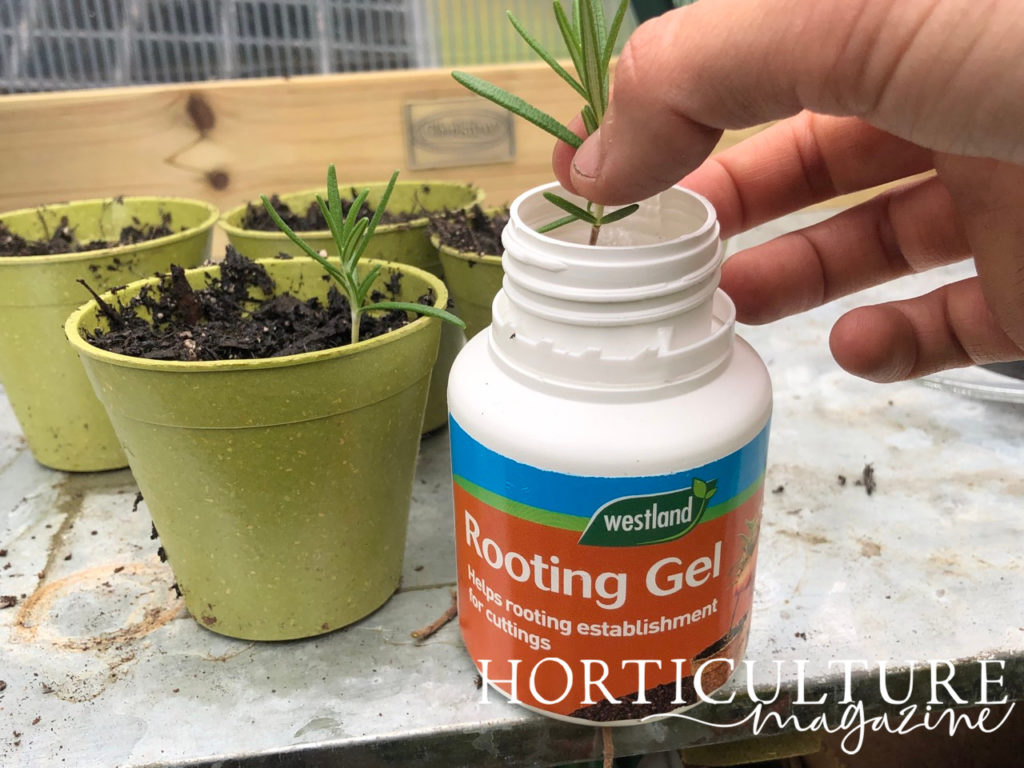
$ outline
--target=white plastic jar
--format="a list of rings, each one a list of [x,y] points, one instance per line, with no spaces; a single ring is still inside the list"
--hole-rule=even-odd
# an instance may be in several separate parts
[[[586,723],[623,724],[693,705],[697,686],[706,693],[723,684],[744,652],[748,633],[771,404],[771,385],[765,366],[750,346],[734,335],[735,309],[718,287],[723,250],[715,211],[705,199],[677,186],[642,204],[638,212],[601,231],[601,245],[587,246],[589,226],[578,222],[544,236],[535,229],[562,214],[542,197],[547,190],[573,198],[555,183],[528,191],[514,202],[504,236],[504,286],[494,300],[492,326],[465,346],[450,373],[449,397],[461,629],[469,652],[486,682],[517,702],[552,716]]]

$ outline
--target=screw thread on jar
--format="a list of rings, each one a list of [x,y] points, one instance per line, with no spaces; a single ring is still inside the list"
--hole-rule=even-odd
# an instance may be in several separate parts
[[[671,188],[602,234],[616,240],[596,247],[587,244],[588,226],[578,222],[559,230],[556,238],[536,231],[551,215],[551,207],[542,194],[551,190],[573,199],[557,183],[538,188],[514,201],[503,237],[505,279],[494,302],[490,341],[492,353],[509,369],[561,385],[590,389],[648,389],[676,385],[724,363],[731,352],[735,313],[729,298],[717,290],[723,251],[716,214],[707,199],[679,187]]]

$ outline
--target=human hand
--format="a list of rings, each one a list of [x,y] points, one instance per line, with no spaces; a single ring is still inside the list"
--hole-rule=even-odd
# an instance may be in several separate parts
[[[950,284],[921,297],[855,309],[838,320],[829,339],[834,357],[849,372],[877,381],[901,380],[951,367],[1024,358],[1024,73],[1018,59],[1024,47],[1024,17],[1013,0],[702,0],[642,25],[630,38],[617,65],[613,98],[601,128],[576,152],[559,142],[552,161],[561,184],[598,203],[621,204],[643,199],[679,181],[709,198],[717,209],[724,237],[832,196],[935,170],[931,174],[808,228],[734,255],[723,267],[722,286],[735,301],[741,322],[766,323],[907,273],[974,257],[979,276]],[[775,119],[781,122],[705,161],[724,129],[749,127]]]

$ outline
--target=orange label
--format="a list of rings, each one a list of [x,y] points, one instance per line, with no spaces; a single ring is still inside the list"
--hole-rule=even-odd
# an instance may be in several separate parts
[[[708,694],[732,673],[729,664],[708,659],[740,659],[748,633],[768,427],[746,447],[717,462],[676,474],[656,477],[604,478],[565,475],[517,463],[483,447],[453,422],[452,439],[460,624],[467,649],[486,681],[517,702],[557,715],[600,721],[632,720],[695,703],[694,685]]]

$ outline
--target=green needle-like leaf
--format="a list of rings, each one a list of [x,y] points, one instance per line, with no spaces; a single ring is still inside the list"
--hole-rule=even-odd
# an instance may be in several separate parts
[[[364,241],[364,237],[369,225],[369,221],[365,218],[361,218],[345,233],[343,242],[340,247],[340,251],[343,261],[344,267],[349,270],[353,269],[358,260],[358,254],[359,244]]]
[[[554,193],[549,192],[545,192],[543,196],[550,202],[563,210],[579,219],[595,225],[598,223],[594,215],[581,207],[562,197]]]
[[[536,39],[532,37],[510,10],[507,15],[512,25],[524,40],[552,69],[557,74],[585,99],[587,98],[587,93],[583,86],[574,79],[558,62],[548,51],[544,49]]]
[[[598,52],[602,54],[606,44],[607,36],[606,24],[604,14],[603,0],[588,0],[591,7],[591,16],[594,21],[594,25],[597,32]]]
[[[361,193],[357,194],[354,198],[348,213],[345,219],[344,226],[346,230],[351,230],[359,216],[368,195],[368,189],[364,189]]]
[[[572,11],[573,27],[577,41],[578,40],[582,43],[583,38],[582,31],[582,15],[581,0],[573,0]]]
[[[567,216],[560,218],[541,226],[537,227],[536,231],[539,233],[546,233],[579,220],[578,216],[572,215],[567,215]]]
[[[398,178],[399,173],[396,169],[393,173],[375,209],[373,216],[370,220],[365,233],[360,241],[357,241],[357,245],[354,257],[354,263],[362,256],[384,213]]]
[[[601,67],[603,72],[607,73],[614,50],[616,41],[627,10],[629,5],[629,0],[621,0],[620,4],[613,19],[612,24],[607,36],[602,57]]]
[[[586,104],[581,112],[584,123],[584,125],[588,135],[597,130],[599,123],[593,110],[589,104]]]
[[[357,287],[357,291],[360,298],[360,304],[364,300],[381,270],[381,265],[377,264],[370,270]]]
[[[261,195],[261,199],[268,214],[282,232],[294,243],[308,255],[319,263],[335,279],[339,279],[341,275],[338,270],[294,232],[283,220],[271,204],[265,195]]]
[[[317,194],[316,201],[326,221],[334,241],[336,245],[341,242],[342,230],[342,220],[336,218],[335,212],[331,211],[321,195]]]
[[[454,71],[451,76],[468,89],[516,114],[557,138],[578,149],[583,140],[553,117],[531,105],[519,97],[474,75],[459,71]]]
[[[604,93],[604,80],[600,66],[604,46],[599,46],[598,35],[595,24],[592,0],[581,0],[584,11],[581,21],[581,38],[584,70],[581,74],[581,79],[589,94],[589,103],[598,119],[602,118],[606,107]]]
[[[613,223],[622,219],[630,215],[639,209],[639,204],[631,204],[618,209],[602,216],[598,224],[603,225]]]
[[[557,24],[562,35],[565,44],[578,74],[582,79],[583,67],[583,61],[579,38],[574,31],[571,22],[566,16],[565,12],[559,0],[553,0],[553,6]]]
[[[328,203],[328,207],[337,225],[339,231],[342,229],[344,220],[340,196],[338,189],[336,168],[334,164],[330,164],[328,168],[327,183]]]
[[[461,328],[465,328],[465,322],[455,315],[443,309],[433,306],[410,302],[401,302],[386,301],[368,304],[363,307],[363,311],[372,310],[393,310],[408,311],[439,318],[455,324]]]

